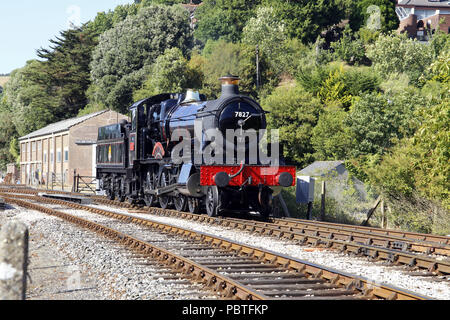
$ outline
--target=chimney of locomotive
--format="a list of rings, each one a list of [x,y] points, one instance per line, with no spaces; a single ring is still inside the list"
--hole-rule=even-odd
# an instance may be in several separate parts
[[[222,77],[218,80],[220,80],[222,84],[222,88],[221,97],[235,95],[239,95],[239,83],[241,79],[237,76],[228,75],[223,77]]]

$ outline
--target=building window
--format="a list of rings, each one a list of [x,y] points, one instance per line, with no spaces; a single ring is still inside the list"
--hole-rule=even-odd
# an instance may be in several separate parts
[[[48,152],[44,151],[43,156],[43,160],[44,164],[47,164],[47,153]]]
[[[65,148],[64,151],[64,162],[68,162],[69,158],[69,152],[68,148]]]
[[[52,165],[54,162],[54,154],[53,150],[51,150],[50,155],[50,161]]]
[[[57,163],[61,163],[61,150],[59,149],[57,149]]]
[[[417,20],[420,20],[425,19],[432,16],[436,14],[436,10],[424,9],[418,9],[413,13],[417,16]]]
[[[40,151],[42,150],[42,141],[38,141],[38,148],[37,146],[39,152]]]

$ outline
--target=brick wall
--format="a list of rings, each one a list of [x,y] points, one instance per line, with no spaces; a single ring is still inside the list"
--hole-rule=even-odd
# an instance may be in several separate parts
[[[82,145],[75,143],[78,141],[97,141],[98,128],[104,126],[117,123],[117,120],[128,119],[128,117],[117,113],[113,111],[109,111],[90,119],[82,123],[71,128],[69,138],[69,177],[70,181],[73,181],[73,174],[75,169],[78,175],[79,174],[83,176],[95,176],[95,172],[93,170],[94,149],[92,145]]]
[[[422,20],[423,22],[424,28],[420,28],[419,30],[427,30],[427,26],[429,25],[432,30],[436,29],[440,22],[443,21],[440,26],[440,30],[448,34],[450,30],[450,14],[438,14],[433,16],[426,18]],[[410,37],[416,37],[418,29],[417,26],[418,23],[416,15],[410,15],[409,17],[401,21],[399,27],[397,31],[401,33],[407,32]],[[429,20],[430,24],[428,24]]]

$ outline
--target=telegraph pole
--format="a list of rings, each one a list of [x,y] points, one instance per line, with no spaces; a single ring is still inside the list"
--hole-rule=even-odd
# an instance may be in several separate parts
[[[256,45],[256,84],[257,90],[259,90],[260,84],[260,78],[259,61],[259,47],[260,46]]]

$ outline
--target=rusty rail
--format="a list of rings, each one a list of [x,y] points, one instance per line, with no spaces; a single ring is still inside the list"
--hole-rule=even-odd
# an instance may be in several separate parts
[[[304,244],[332,248],[360,255],[364,255],[376,260],[382,259],[394,264],[402,264],[414,268],[426,269],[437,274],[450,274],[450,262],[415,254],[415,252],[440,254],[450,256],[450,246],[445,243],[437,243],[421,240],[411,240],[397,236],[376,234],[362,230],[375,228],[359,227],[327,223],[306,221],[297,219],[275,219],[271,222],[266,222],[229,218],[212,218],[202,215],[197,215],[159,208],[149,208],[148,212],[156,215],[171,216],[202,222],[218,224],[267,235],[299,241]],[[91,196],[96,202],[128,208],[134,208],[131,204],[108,200],[100,196]],[[446,237],[432,236],[441,239],[450,238]],[[29,194],[34,194],[32,189]]]
[[[335,295],[342,298],[377,299],[426,299],[426,297],[404,290],[389,286],[376,284],[368,279],[344,273],[328,268],[268,251],[237,243],[230,240],[144,219],[67,202],[59,200],[43,199],[38,197],[19,196],[15,197],[6,197],[6,201],[61,217],[77,224],[93,228],[106,234],[123,239],[136,248],[140,247],[142,252],[149,252],[150,245],[130,236],[119,233],[98,224],[44,207],[17,199],[21,197],[30,200],[59,204],[88,211],[121,220],[184,237],[205,245],[238,255],[241,258],[251,259],[255,262],[267,265],[269,271],[288,272],[310,281],[326,282],[326,292],[317,293],[328,297]],[[163,250],[158,249],[170,265],[176,264],[178,268],[207,284],[212,285],[219,291],[224,292],[224,296],[245,299],[267,298],[264,293],[259,293],[264,286],[256,281],[256,286],[259,290],[251,290],[240,281],[234,280],[223,275],[208,269],[204,270],[202,266],[188,259],[176,256]],[[243,282],[252,283],[245,274]],[[297,294],[306,296],[307,292],[297,292]],[[287,290],[287,292],[295,295],[295,291]],[[276,284],[282,289],[284,285]]]

